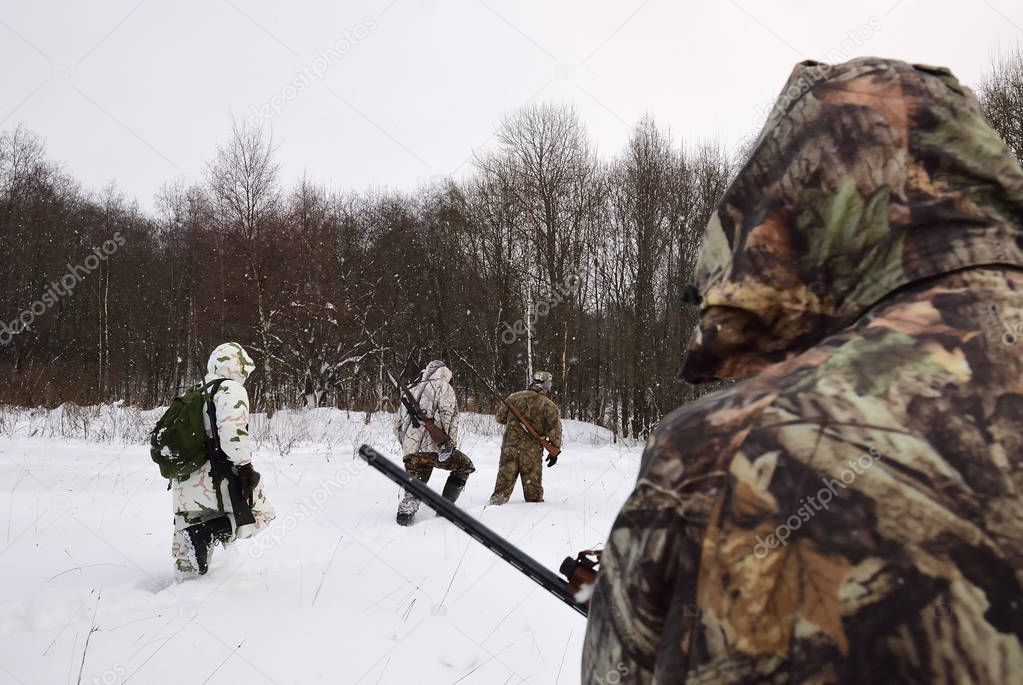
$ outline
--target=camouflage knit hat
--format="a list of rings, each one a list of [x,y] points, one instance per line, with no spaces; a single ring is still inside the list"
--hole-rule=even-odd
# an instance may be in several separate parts
[[[531,388],[540,388],[549,392],[551,390],[552,386],[553,377],[551,373],[544,371],[537,371],[533,373],[530,385]]]
[[[768,365],[807,350],[827,336],[846,327],[897,289],[942,274],[981,265],[1023,266],[1023,172],[1010,151],[984,119],[974,95],[946,69],[864,57],[836,66],[810,62],[797,64],[747,163],[720,201],[707,229],[695,284],[701,296],[701,320],[691,342],[682,376],[693,382],[753,375]]]

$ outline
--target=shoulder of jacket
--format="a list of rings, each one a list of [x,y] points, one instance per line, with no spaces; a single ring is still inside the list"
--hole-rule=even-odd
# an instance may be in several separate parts
[[[215,399],[228,396],[235,398],[243,397],[247,399],[248,395],[244,385],[236,381],[229,379],[224,379],[220,384],[214,397]]]
[[[244,390],[244,385],[232,379],[224,378],[217,381],[221,390],[234,391],[240,389]]]
[[[721,476],[729,471],[735,455],[746,449],[750,442],[759,442],[763,436],[761,429],[778,424],[777,417],[771,414],[779,395],[775,392],[754,392],[743,382],[735,386],[712,393],[675,409],[663,418],[648,440],[641,460],[640,478],[663,482],[667,476],[673,489],[677,484],[674,480],[698,479],[712,475]],[[714,478],[708,480],[708,486],[718,481]]]

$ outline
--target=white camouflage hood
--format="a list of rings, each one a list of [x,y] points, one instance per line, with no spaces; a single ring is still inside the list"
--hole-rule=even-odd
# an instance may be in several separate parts
[[[240,344],[232,342],[222,344],[215,349],[209,359],[207,366],[207,379],[225,378],[243,384],[247,378],[255,369],[254,363]]]
[[[427,366],[422,373],[420,383],[427,381],[436,381],[442,383],[449,383],[452,379],[453,375],[450,369],[442,362],[434,361]]]

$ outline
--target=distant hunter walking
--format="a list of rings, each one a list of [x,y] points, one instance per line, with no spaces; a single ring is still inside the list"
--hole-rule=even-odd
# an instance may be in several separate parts
[[[443,361],[436,360],[429,363],[422,373],[420,381],[410,389],[398,385],[403,398],[394,429],[404,455],[403,461],[407,471],[421,481],[428,482],[434,468],[439,468],[450,472],[442,493],[450,502],[455,502],[465,487],[468,478],[476,469],[468,456],[456,449],[458,434],[458,410],[455,392],[451,385],[452,373]],[[399,525],[410,525],[421,502],[407,491],[399,504],[396,520]]]
[[[524,499],[529,502],[543,502],[542,473],[542,460],[544,447],[548,450],[547,465],[551,467],[555,465],[561,450],[562,428],[559,409],[549,397],[552,384],[552,375],[544,371],[539,371],[534,374],[528,389],[511,394],[500,406],[495,417],[498,423],[506,425],[502,446],[499,469],[494,491],[490,500],[490,504],[501,505],[508,501],[513,491],[516,479],[521,478]]]
[[[245,350],[238,343],[226,343],[217,347],[209,357],[205,382],[173,401],[151,434],[151,456],[160,467],[161,474],[170,481],[174,514],[174,532],[172,550],[179,578],[205,574],[208,570],[214,544],[226,545],[240,538],[251,537],[268,526],[276,515],[264,492],[260,474],[253,469],[249,429],[249,402],[244,383],[255,367]]]

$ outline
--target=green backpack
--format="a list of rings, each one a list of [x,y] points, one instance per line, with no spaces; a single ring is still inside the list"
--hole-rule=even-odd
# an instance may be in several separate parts
[[[223,380],[216,380],[204,385],[194,387],[181,396],[174,399],[157,423],[150,435],[150,456],[159,467],[162,478],[183,480],[199,468],[208,460],[207,439],[203,416],[207,401],[219,388]],[[212,387],[212,392],[206,393]]]

